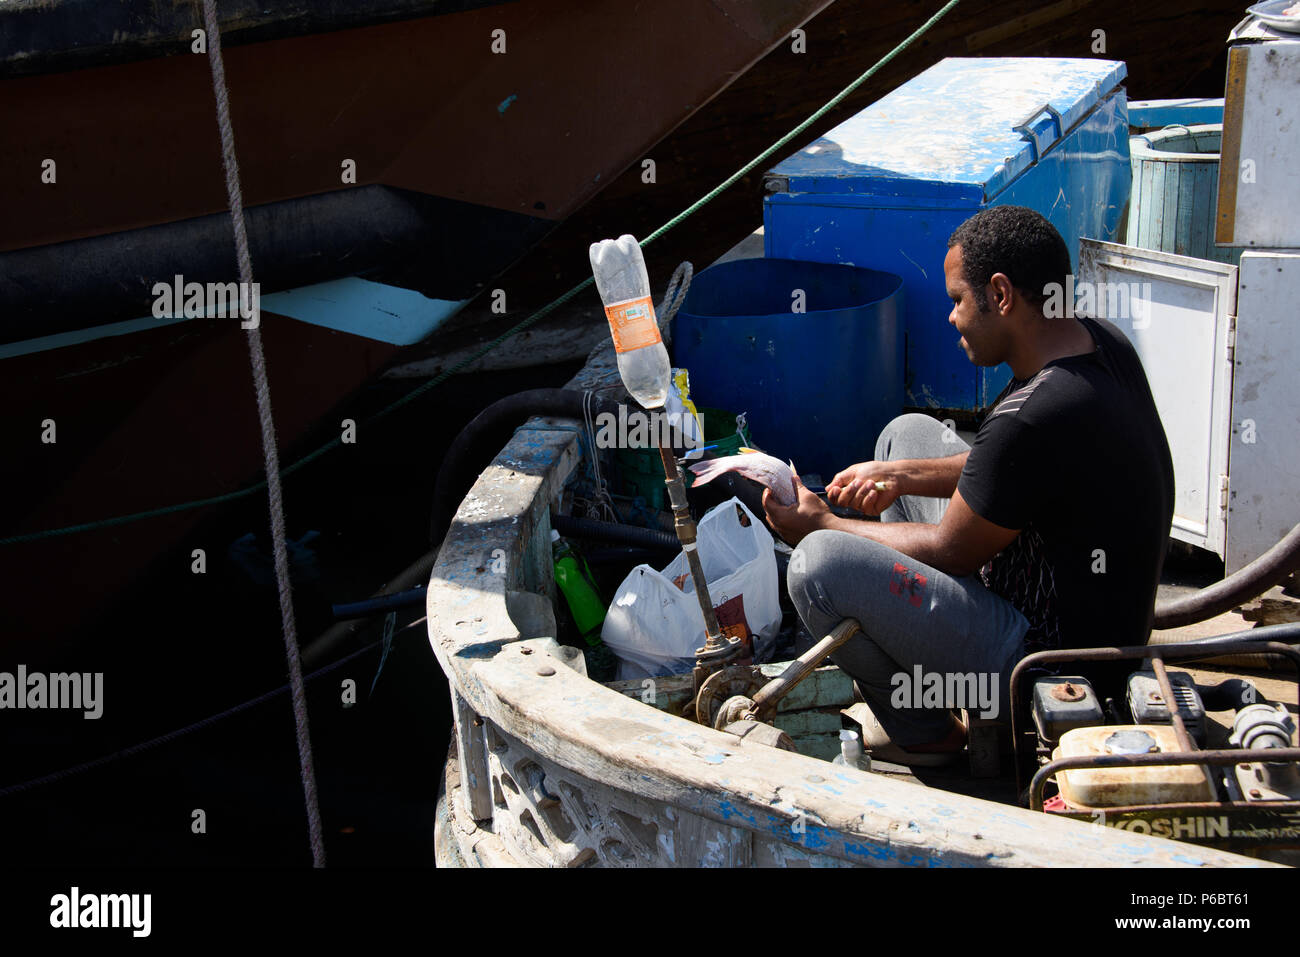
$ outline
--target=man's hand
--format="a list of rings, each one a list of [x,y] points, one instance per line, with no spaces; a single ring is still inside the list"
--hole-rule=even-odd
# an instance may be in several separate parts
[[[891,505],[900,495],[900,477],[891,467],[892,463],[871,461],[854,465],[838,473],[827,487],[827,501],[835,505],[854,509],[864,514],[877,516]],[[885,485],[883,489],[877,488],[877,482]]]
[[[768,522],[789,545],[796,545],[809,533],[826,526],[827,520],[833,517],[828,507],[818,496],[807,489],[795,473],[793,480],[797,501],[789,506],[782,506],[768,489],[764,490],[762,502]]]

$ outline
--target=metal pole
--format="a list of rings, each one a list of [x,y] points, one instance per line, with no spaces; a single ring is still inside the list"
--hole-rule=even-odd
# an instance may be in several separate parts
[[[660,447],[671,507],[674,515],[676,533],[686,555],[705,625],[706,639],[704,646],[696,650],[697,673],[704,664],[706,673],[732,656],[740,647],[740,641],[722,636],[698,554],[696,535],[696,525],[689,512],[684,482],[673,451],[670,447]],[[697,675],[697,686],[701,678]]]

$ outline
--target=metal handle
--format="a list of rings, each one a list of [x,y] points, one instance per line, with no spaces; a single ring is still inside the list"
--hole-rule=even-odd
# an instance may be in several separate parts
[[[1013,125],[1012,129],[1022,134],[1029,142],[1034,150],[1033,162],[1037,162],[1041,154],[1036,135],[1032,130],[1031,123],[1045,112],[1049,114],[1055,122],[1056,130],[1056,136],[1048,145],[1048,150],[1063,138],[1064,127],[1061,115],[1049,102],[1045,102],[1030,113],[1018,124]]]
[[[816,669],[824,659],[842,646],[860,630],[859,622],[852,618],[844,618],[831,632],[789,665],[783,673],[768,683],[755,695],[747,716],[757,720],[768,721],[775,712],[777,704],[799,683]]]

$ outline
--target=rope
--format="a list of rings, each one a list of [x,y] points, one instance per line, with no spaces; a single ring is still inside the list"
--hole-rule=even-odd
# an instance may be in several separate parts
[[[594,489],[593,498],[587,503],[586,516],[595,519],[602,519],[616,523],[621,522],[621,518],[615,510],[609,495],[608,486],[601,469],[600,456],[593,419],[593,406],[596,395],[590,390],[585,390],[583,400],[583,415],[586,438],[589,452],[588,456],[592,469]]]
[[[683,261],[673,273],[657,312],[659,325],[666,325],[675,315],[683,303],[690,286],[693,276],[693,265],[688,261]]]
[[[259,325],[246,330],[259,417],[268,494],[275,569],[282,623],[282,629],[288,663],[300,767],[314,868],[325,866],[325,849],[318,801],[303,679],[292,599],[282,489],[268,378]],[[222,53],[216,0],[203,0],[203,11],[222,148],[223,160],[241,284],[246,290],[253,286],[253,275]]]
[[[925,33],[960,1],[950,0],[946,5],[874,65],[812,115],[710,192],[641,241],[642,248],[657,239],[703,207],[823,116]],[[478,352],[391,403],[367,420],[367,424],[376,422],[416,399],[491,353],[503,343],[531,326],[593,285],[594,277],[589,277],[494,339]],[[0,538],[0,546],[12,545],[124,524],[144,519],[237,500],[258,493],[268,483],[260,482],[255,485],[226,494],[184,502],[178,504],[75,525]],[[340,435],[284,469],[280,474],[286,477],[342,444]]]
[[[116,760],[132,757],[169,743],[197,731],[202,730],[271,700],[291,689],[291,685],[287,683],[263,694],[187,726],[120,750],[67,768],[16,784],[0,788],[0,799],[101,767]],[[312,681],[377,648],[382,642],[376,641],[308,675],[305,680]]]

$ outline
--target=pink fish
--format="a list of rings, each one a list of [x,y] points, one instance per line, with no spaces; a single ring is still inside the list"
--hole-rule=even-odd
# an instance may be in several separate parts
[[[793,463],[787,464],[772,456],[752,449],[742,448],[740,454],[705,461],[691,465],[690,469],[695,476],[694,486],[703,485],[726,472],[733,471],[770,489],[780,504],[787,506],[794,504],[796,497],[793,481]]]

